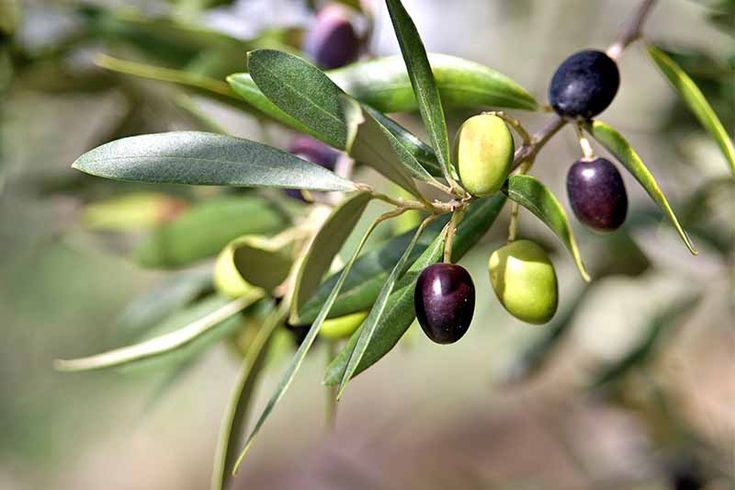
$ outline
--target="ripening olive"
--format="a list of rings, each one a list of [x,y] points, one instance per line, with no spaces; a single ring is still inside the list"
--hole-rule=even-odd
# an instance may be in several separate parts
[[[348,11],[344,6],[333,3],[326,6],[319,11],[314,22],[307,33],[304,44],[304,50],[321,68],[328,69],[338,68],[352,62],[358,57],[360,48],[360,41],[350,20]]]
[[[485,196],[497,192],[501,187],[511,168],[514,152],[514,142],[511,134],[506,124],[500,117],[490,114],[480,114],[466,120],[459,129],[455,141],[456,163],[457,169],[462,186],[471,194],[477,196]]]
[[[325,320],[320,328],[319,335],[330,340],[337,340],[346,338],[352,335],[368,316],[368,311],[363,311]]]
[[[288,148],[289,152],[303,159],[324,167],[330,170],[334,170],[340,154],[338,151],[315,139],[307,136],[298,136],[291,141]],[[284,189],[285,194],[294,199],[305,201],[300,189]]]
[[[414,303],[416,315],[419,323],[425,333],[432,341],[442,344],[449,344],[457,341],[465,334],[469,327],[473,316],[475,303],[475,289],[471,276],[463,267],[454,264],[440,263],[427,267],[420,275],[417,281],[414,296]]]
[[[541,324],[550,320],[556,312],[558,302],[557,279],[553,265],[543,249],[537,244],[529,240],[519,240],[510,243],[493,252],[489,260],[489,270],[491,283],[498,298],[506,310],[517,318],[528,323]]]
[[[625,220],[628,206],[627,196],[623,180],[618,170],[609,160],[602,158],[597,158],[591,161],[579,160],[570,167],[567,177],[567,191],[570,204],[578,220],[596,231],[605,232],[613,231],[622,225]]]
[[[588,119],[598,114],[608,107],[616,95],[619,86],[620,78],[617,63],[604,52],[595,50],[585,50],[576,53],[567,58],[558,68],[551,81],[549,91],[549,99],[552,106],[559,115],[566,117]]]

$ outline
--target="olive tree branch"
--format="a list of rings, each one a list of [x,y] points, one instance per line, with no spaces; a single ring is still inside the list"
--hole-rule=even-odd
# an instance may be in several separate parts
[[[614,60],[618,59],[627,47],[641,36],[642,28],[656,0],[643,0],[634,14],[623,27],[619,36],[613,44],[607,49],[607,55]]]

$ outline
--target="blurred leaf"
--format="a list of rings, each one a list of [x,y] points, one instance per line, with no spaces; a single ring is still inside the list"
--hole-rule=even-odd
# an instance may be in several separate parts
[[[235,465],[234,473],[236,473],[260,429],[274,408],[286,392],[318,334],[348,275],[356,259],[378,223],[377,219],[367,231],[344,268],[337,282],[324,303],[320,311],[286,370],[283,374],[277,386],[247,439],[243,449]]]
[[[560,202],[545,185],[533,177],[526,175],[516,175],[508,178],[506,187],[502,191],[507,194],[510,199],[518,203],[530,211],[541,220],[554,232],[571,254],[582,277],[586,282],[591,280],[586,270],[566,214]]]
[[[85,206],[82,222],[85,227],[95,230],[118,231],[126,231],[148,229],[172,220],[187,208],[187,203],[179,199],[165,194],[149,192],[135,192],[91,203]]]
[[[348,130],[343,112],[340,95],[341,91],[326,75],[313,65],[298,57],[274,50],[256,50],[248,54],[248,66],[253,80],[266,97],[281,109],[318,134],[321,140],[338,149],[346,149],[348,142]]]
[[[444,106],[448,108],[465,108],[475,110],[480,107],[505,108],[532,110],[538,110],[538,104],[528,92],[510,78],[490,68],[474,62],[457,57],[429,52],[428,57],[437,87]],[[383,113],[410,112],[417,110],[418,106],[404,62],[400,56],[390,56],[353,64],[327,73],[332,80],[346,92],[358,100]]]
[[[257,236],[243,236],[231,242],[228,246],[232,251],[232,258],[233,264],[238,274],[251,285],[262,288],[267,291],[271,291],[284,282],[288,275],[292,265],[292,240],[281,240],[278,236],[271,239]]]
[[[232,240],[244,234],[270,234],[281,230],[286,224],[285,217],[266,200],[255,196],[223,196],[205,201],[193,207],[174,221],[153,231],[135,250],[135,256],[138,262],[147,267],[180,267],[208,257],[214,256]]]
[[[299,315],[302,307],[313,294],[318,287],[324,275],[329,269],[336,256],[359,221],[372,197],[370,193],[358,193],[343,201],[331,214],[323,224],[311,242],[302,259],[297,272],[290,308],[290,323],[297,325],[301,323]]]
[[[225,304],[218,304],[216,309],[179,329],[134,345],[124,347],[88,357],[69,360],[56,360],[54,364],[55,368],[60,371],[83,371],[96,370],[127,365],[162,356],[187,346],[205,334],[216,328],[251,304],[262,298],[262,293],[240,298]]]
[[[398,262],[394,267],[385,282],[367,318],[362,325],[355,344],[350,354],[340,381],[336,398],[339,399],[363,358],[369,345],[373,342],[377,328],[384,315],[388,302],[397,282],[403,275],[409,258],[416,244],[428,221],[424,221],[418,228]]]
[[[216,452],[211,485],[212,490],[224,490],[229,488],[232,478],[232,469],[235,463],[243,439],[249,412],[255,390],[266,360],[273,335],[277,328],[281,325],[286,313],[284,309],[277,309],[269,315],[259,330],[257,336],[249,347],[245,355],[243,365],[232,392],[231,397],[222,420]]]
[[[199,185],[222,185],[244,187],[274,187],[329,191],[354,191],[354,184],[322,167],[270,146],[244,139],[210,133],[189,131],[173,132],[135,136],[107,143],[84,154],[74,162],[73,167],[91,175],[117,180],[145,182]]]
[[[658,48],[649,44],[647,48],[650,56],[706,130],[708,131],[718,144],[730,167],[730,171],[735,175],[735,147],[722,123],[700,90],[692,80],[671,58]]]
[[[361,108],[358,103],[350,100],[346,102],[346,107],[352,107],[358,120],[357,131],[354,140],[348,150],[348,154],[353,157],[356,161],[372,167],[384,176],[418,198],[423,199],[412,177],[420,178],[425,181],[430,181],[434,180],[429,174],[413,157],[391,133],[375,119],[368,108]]]
[[[451,176],[451,161],[447,126],[441,101],[425,49],[415,25],[402,4],[400,0],[386,0],[387,5],[393,26],[416,98],[419,110],[423,121],[446,177]]]
[[[633,369],[646,363],[655,353],[658,346],[664,340],[663,336],[679,324],[680,320],[699,303],[700,296],[694,296],[686,299],[677,301],[664,308],[650,320],[643,338],[637,346],[619,360],[603,368],[594,378],[591,384],[591,388],[598,388],[614,382],[622,377]]]
[[[12,36],[15,32],[20,21],[20,6],[18,0],[0,0],[0,36],[3,35]]]
[[[121,333],[117,337],[123,339],[129,339],[140,336],[144,330],[154,326],[190,303],[205,291],[212,288],[211,271],[207,268],[185,271],[168,276],[151,290],[144,293],[129,303],[116,320],[116,330]]]
[[[375,334],[353,376],[355,376],[375,363],[391,350],[404,334],[415,318],[414,301],[415,282],[419,274],[428,266],[441,260],[444,248],[443,235],[435,236],[431,243],[413,263],[389,297],[385,312],[375,329]],[[491,197],[477,200],[470,205],[458,227],[453,244],[452,261],[456,262],[480,240],[492,225],[506,202],[505,195],[496,195]],[[335,385],[339,383],[361,330],[357,330],[348,343],[330,364],[325,374],[324,383],[328,385]]]
[[[695,256],[697,252],[677,218],[655,179],[638,155],[625,138],[613,128],[600,121],[594,121],[585,126],[586,130],[616,158],[636,179],[653,200],[664,212],[669,218],[690,252]]]

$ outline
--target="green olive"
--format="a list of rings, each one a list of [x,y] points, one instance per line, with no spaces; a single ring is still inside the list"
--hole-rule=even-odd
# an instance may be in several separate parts
[[[319,334],[323,337],[332,340],[338,340],[351,336],[364,321],[368,315],[368,311],[364,311],[326,320],[325,320],[321,326]]]
[[[459,129],[455,140],[456,166],[462,186],[471,194],[477,196],[485,196],[498,192],[511,169],[514,153],[514,142],[510,131],[506,124],[500,117],[490,114],[480,114],[467,119]]]
[[[554,266],[543,249],[537,244],[529,240],[519,240],[510,243],[493,252],[489,260],[489,270],[491,283],[498,298],[506,310],[518,319],[529,323],[540,324],[548,322],[555,314],[558,304],[558,287]]]

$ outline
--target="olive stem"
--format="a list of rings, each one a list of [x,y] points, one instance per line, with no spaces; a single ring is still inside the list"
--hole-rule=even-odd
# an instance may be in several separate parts
[[[511,169],[514,170],[519,167],[522,163],[528,160],[533,160],[541,149],[567,122],[559,116],[555,114],[542,129],[532,135],[528,144],[523,144],[515,153]]]
[[[532,138],[520,121],[510,116],[502,111],[490,111],[488,112],[483,112],[483,114],[496,116],[500,118],[513,128],[516,132],[521,138],[524,145],[531,145]]]
[[[514,242],[517,238],[519,219],[519,204],[514,201],[511,204],[511,213],[508,231],[508,242]],[[526,174],[530,169],[533,164],[533,158],[525,161],[521,164],[518,174],[522,175]]]
[[[589,141],[584,134],[579,124],[575,124],[575,129],[580,146],[582,150],[583,156],[583,161],[591,161],[595,159],[595,155],[591,145]]]
[[[456,229],[463,216],[465,209],[463,206],[454,210],[447,227],[443,257],[443,262],[447,263],[451,263],[453,241],[456,233]]]
[[[627,47],[641,36],[642,27],[654,5],[656,0],[643,0],[634,14],[623,27],[619,36],[613,44],[608,49],[606,53],[609,57],[615,60],[619,59],[623,52]]]

